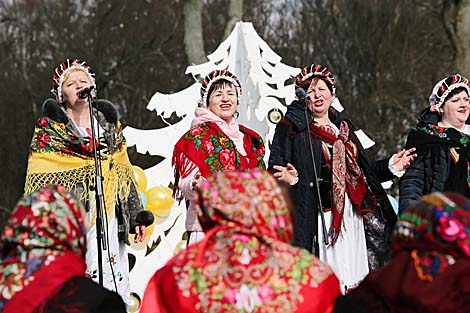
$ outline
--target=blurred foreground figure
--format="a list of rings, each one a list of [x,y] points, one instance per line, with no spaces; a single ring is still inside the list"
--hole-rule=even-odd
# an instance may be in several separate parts
[[[154,275],[147,287],[144,297],[141,312],[311,312],[332,312],[334,300],[340,293],[338,280],[329,267],[307,251],[290,245],[293,235],[292,222],[288,205],[280,187],[274,178],[265,170],[255,169],[249,172],[220,172],[208,178],[201,186],[201,191],[196,207],[202,227],[206,233],[205,238],[179,253]]]
[[[50,186],[41,189],[21,199],[8,221],[1,236],[0,289],[0,312],[4,313],[55,312],[72,312],[76,313],[87,312],[126,312],[124,302],[116,293],[106,290],[85,276],[86,231],[84,225],[84,210],[76,198],[64,190],[63,186]]]
[[[385,268],[370,273],[358,287],[347,295],[337,299],[334,312],[372,312],[376,313],[385,312],[433,312],[437,313],[452,312],[469,312],[470,304],[470,201],[458,193],[434,193],[423,197],[402,213],[394,231],[394,243],[392,260]]]

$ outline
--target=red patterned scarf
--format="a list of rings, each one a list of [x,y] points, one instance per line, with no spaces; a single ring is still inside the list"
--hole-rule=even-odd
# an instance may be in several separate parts
[[[213,173],[223,171],[231,171],[239,169],[265,168],[264,161],[263,161],[265,150],[262,138],[254,131],[241,125],[239,127],[240,131],[244,134],[244,143],[247,156],[245,157],[238,153],[232,140],[214,123],[207,122],[202,124],[196,125],[183,135],[174,148],[172,163],[175,167],[175,186],[178,186],[179,176],[185,177],[190,173],[180,172],[186,167],[185,163],[190,161],[197,165],[203,177],[207,177]]]
[[[367,189],[364,176],[357,162],[358,150],[357,145],[350,139],[350,131],[347,123],[343,121],[340,126],[339,134],[337,136],[335,131],[332,127],[315,124],[310,126],[312,132],[327,143],[332,145],[332,150],[331,159],[327,159],[326,161],[330,168],[332,173],[331,189],[332,203],[332,213],[333,219],[331,228],[329,233],[332,239],[332,245],[336,242],[340,232],[343,219],[346,193],[347,192],[353,206],[359,213],[360,211],[362,202]],[[329,154],[324,151],[324,156]]]
[[[1,238],[0,289],[0,313],[32,312],[57,292],[67,280],[75,276],[85,276],[86,265],[84,260],[86,245],[86,236],[84,226],[84,210],[77,200],[61,186],[49,186],[41,189],[21,199],[8,221],[3,231]]]

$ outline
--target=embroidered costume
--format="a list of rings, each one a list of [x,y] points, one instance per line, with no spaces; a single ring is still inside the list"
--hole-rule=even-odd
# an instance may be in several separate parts
[[[277,125],[271,148],[269,163],[269,169],[274,172],[273,165],[285,166],[290,162],[298,172],[298,181],[290,189],[294,203],[294,244],[314,253],[314,238],[318,238],[319,246],[318,254],[321,260],[329,264],[340,280],[342,293],[357,286],[370,270],[384,266],[389,259],[391,248],[391,236],[396,217],[385,192],[380,183],[395,178],[389,167],[391,158],[372,162],[367,159],[365,152],[354,132],[354,126],[330,105],[329,125],[321,125],[315,122],[310,111],[305,115],[305,104],[296,100],[289,105],[285,116]],[[325,67],[320,65],[312,65],[303,69],[296,79],[296,84],[307,90],[309,86],[304,88],[305,80],[317,77],[327,81],[332,95],[335,93],[333,74]],[[329,243],[324,245],[321,217],[315,214],[321,200]],[[320,190],[320,200],[316,188],[317,183]],[[310,147],[308,132],[310,132],[312,143]],[[316,178],[313,167],[315,161]]]
[[[84,204],[87,210],[85,221],[89,227],[87,234],[87,248],[86,252],[87,272],[94,280],[98,281],[98,251],[96,237],[95,169],[93,143],[91,139],[91,129],[78,127],[66,113],[67,104],[64,100],[61,88],[67,74],[76,70],[85,72],[91,80],[91,85],[95,87],[94,74],[86,63],[77,59],[68,59],[56,69],[53,77],[55,100],[46,100],[43,106],[43,116],[36,123],[30,149],[25,187],[25,193],[29,193],[49,184],[60,184],[67,190],[75,193]],[[151,225],[154,216],[143,210],[135,185],[135,180],[126,150],[127,146],[118,117],[118,112],[112,103],[106,100],[93,100],[92,112],[97,140],[96,145],[99,151],[102,179],[104,206],[107,216],[103,216],[108,242],[108,250],[103,250],[103,283],[106,288],[117,291],[123,298],[126,303],[130,304],[129,270],[126,246],[129,242],[129,233],[134,234],[136,225]]]
[[[265,150],[262,138],[254,131],[244,126],[238,124],[234,117],[228,122],[207,108],[209,93],[212,85],[216,82],[224,81],[234,86],[237,93],[238,105],[241,98],[241,88],[237,77],[228,71],[224,70],[214,70],[205,77],[201,87],[201,103],[204,107],[198,107],[195,111],[195,116],[190,130],[184,134],[176,144],[173,153],[172,163],[175,168],[175,190],[180,198],[184,197],[188,202],[188,207],[186,219],[186,230],[190,232],[189,244],[203,237],[202,229],[198,222],[194,206],[194,199],[195,195],[191,185],[194,178],[198,173],[205,179],[213,173],[221,171],[231,171],[239,169],[265,168],[264,159]]]
[[[207,178],[202,187],[201,200],[196,203],[198,214],[206,234],[205,238],[179,253],[154,275],[148,284],[140,312],[318,312],[331,312],[334,299],[340,293],[338,280],[328,266],[304,250],[292,246],[288,243],[292,238],[292,221],[287,203],[275,179],[267,171],[254,169],[249,172],[220,172]]]

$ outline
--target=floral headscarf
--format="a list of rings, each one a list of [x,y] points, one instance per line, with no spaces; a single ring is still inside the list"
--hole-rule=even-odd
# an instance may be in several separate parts
[[[22,198],[11,215],[1,235],[0,292],[0,312],[31,312],[40,305],[60,288],[64,282],[74,276],[85,276],[86,232],[84,228],[84,210],[76,198],[64,190],[61,185],[45,187]]]
[[[394,245],[392,258],[389,264],[382,269],[370,272],[359,286],[344,297],[337,298],[334,312],[395,312],[399,313],[420,312],[444,313],[451,312],[468,312],[470,304],[470,201],[458,193],[443,192],[426,195],[402,213],[394,231]]]
[[[219,173],[207,179],[202,186],[202,199],[196,202],[196,207],[200,220],[209,219],[214,225],[228,225],[232,228],[241,228],[246,233],[246,226],[250,225],[251,232],[268,236],[284,242],[290,242],[293,236],[292,221],[287,203],[276,181],[266,171],[254,170],[250,172],[233,172]]]
[[[455,263],[456,259],[470,259],[470,201],[459,194],[447,192],[448,193],[433,193],[424,197],[402,213],[394,231],[394,251],[411,250],[411,254],[415,262],[415,267],[418,275],[421,279],[430,281],[449,266]]]
[[[329,267],[310,254],[307,250],[294,247],[287,243],[293,236],[292,222],[288,205],[276,180],[266,170],[254,169],[248,172],[220,172],[210,177],[203,183],[200,198],[196,205],[206,235],[203,240],[192,245],[178,254],[156,273],[150,282],[145,293],[142,312],[154,312],[164,307],[161,312],[183,311],[187,309],[196,312],[294,312],[298,310],[308,312],[331,312],[333,301],[340,292],[338,280]],[[173,299],[170,303],[162,304],[169,298]]]

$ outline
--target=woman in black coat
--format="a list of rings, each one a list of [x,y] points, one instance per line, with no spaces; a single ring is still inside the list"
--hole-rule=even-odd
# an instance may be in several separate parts
[[[383,266],[388,261],[391,248],[391,231],[396,220],[396,216],[380,183],[392,179],[395,175],[388,169],[391,167],[398,172],[407,167],[413,158],[413,150],[402,151],[393,158],[369,163],[365,155],[364,150],[354,133],[354,127],[351,122],[343,118],[331,105],[335,92],[335,81],[333,75],[326,67],[319,65],[312,65],[303,69],[296,79],[296,85],[304,90],[309,97],[306,101],[307,109],[302,101],[295,101],[289,106],[285,117],[277,126],[273,141],[269,162],[269,167],[279,179],[291,184],[292,197],[295,203],[294,216],[294,244],[316,254],[331,266],[339,278],[343,292],[356,286],[370,270]],[[319,181],[321,208],[324,212],[329,244],[323,243],[322,226],[321,222],[315,212],[320,207],[316,189],[316,181]],[[317,233],[319,245],[318,250],[313,243]],[[312,149],[317,175],[315,179],[312,157]],[[311,149],[307,129],[310,130],[312,145]]]
[[[470,171],[469,167],[470,157],[470,127],[466,124],[470,111],[469,99],[470,89],[467,78],[456,74],[445,78],[436,84],[430,97],[430,107],[424,110],[418,117],[418,124],[410,130],[406,146],[416,147],[418,156],[400,180],[400,189],[399,210],[402,211],[426,194],[439,191],[451,191],[460,193],[468,197],[470,196]]]

